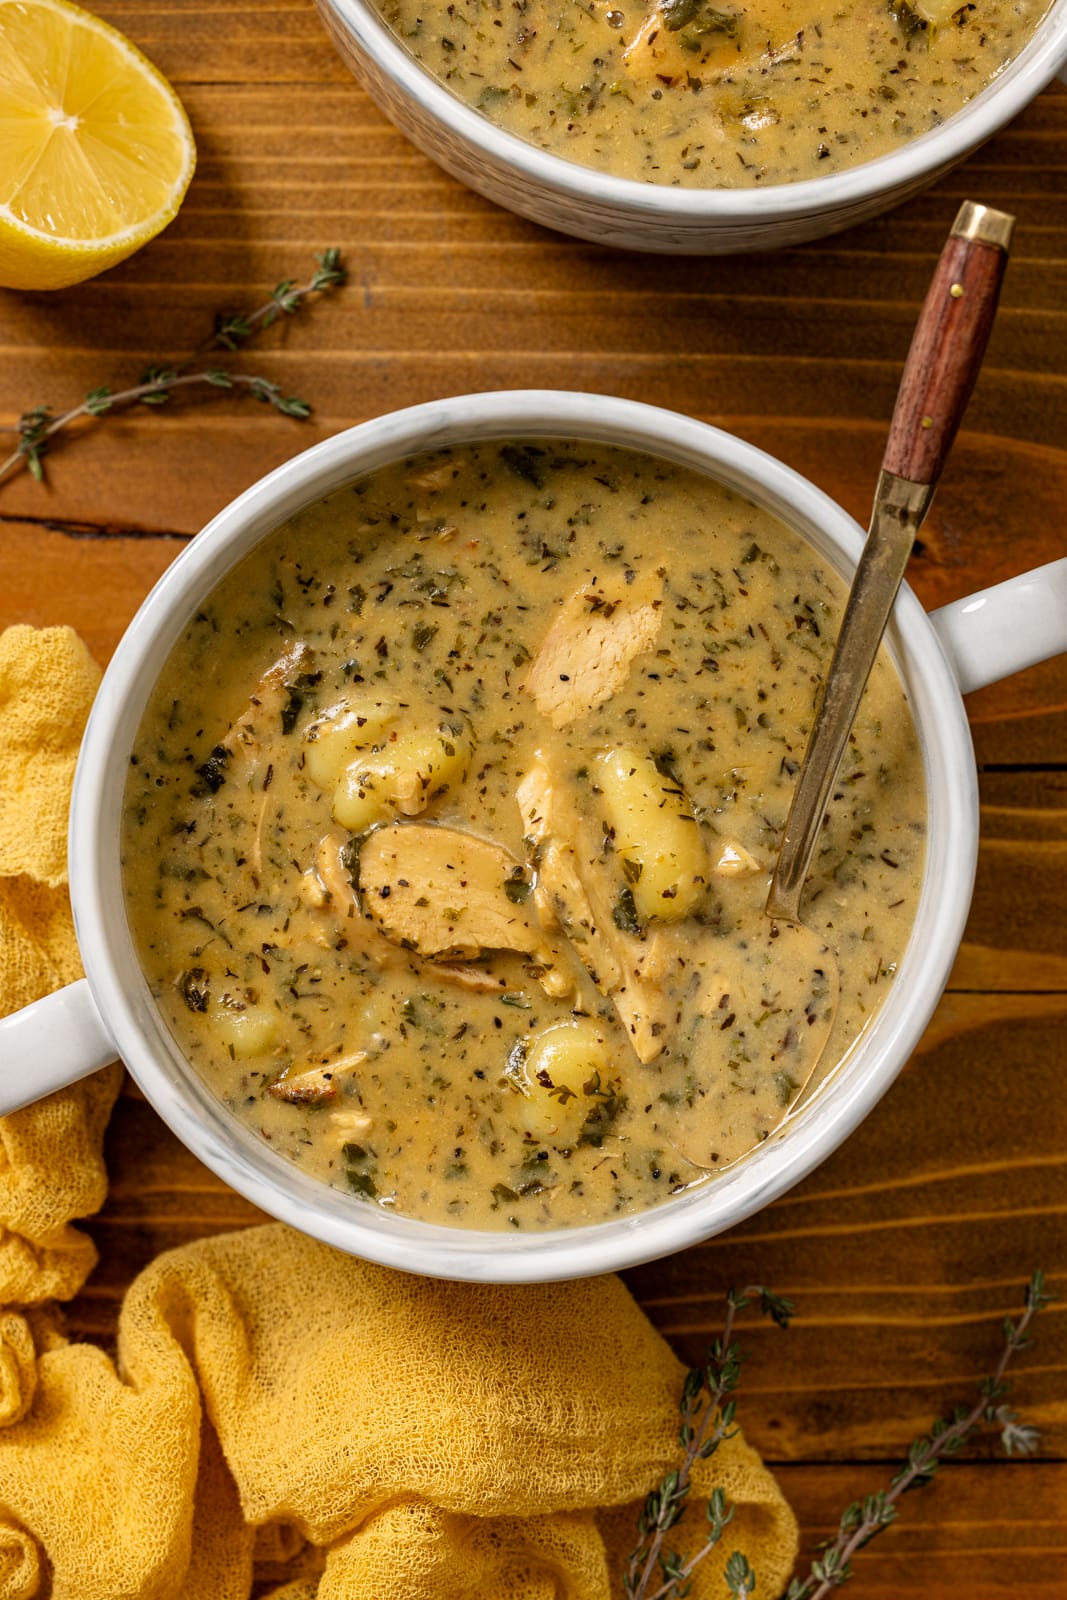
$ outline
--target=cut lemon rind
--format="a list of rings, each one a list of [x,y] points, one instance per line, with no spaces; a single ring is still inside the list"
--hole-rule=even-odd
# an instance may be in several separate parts
[[[13,218],[0,206],[0,287],[19,290],[52,290],[76,285],[118,264],[133,254],[161,232],[177,215],[182,195],[174,203],[143,222],[105,241],[88,241],[50,235],[32,228]]]
[[[121,32],[66,0],[0,0],[0,123],[4,136],[7,173],[0,171],[0,286],[22,289],[57,289],[77,283],[121,262],[160,232],[176,215],[195,169],[195,144],[183,105],[165,78]]]

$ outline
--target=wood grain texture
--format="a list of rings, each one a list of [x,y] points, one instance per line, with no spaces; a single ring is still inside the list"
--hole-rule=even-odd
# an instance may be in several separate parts
[[[56,451],[45,490],[22,478],[0,489],[0,622],[73,623],[104,662],[144,593],[200,526],[254,478],[317,439],[381,411],[464,390],[542,385],[634,395],[728,427],[793,464],[865,521],[907,346],[937,255],[962,198],[1015,211],[1017,235],[986,363],[909,574],[930,607],[1067,552],[1067,91],[1055,86],[968,162],[891,216],[811,246],[752,259],[674,260],[613,253],[550,234],[471,195],[406,144],[346,75],[307,0],[108,0],[95,8],[129,32],[181,89],[198,136],[199,169],[178,221],[150,247],[98,281],[53,296],[0,293],[0,425],[41,400],[64,406],[95,385],[134,380],[147,363],[181,356],[202,340],[216,307],[251,306],[328,244],[341,245],[353,273],[349,290],[273,334],[245,363],[315,402],[314,420],[300,426],[226,397],[87,426],[73,447]],[[1067,662],[1061,659],[971,697],[970,710],[981,771],[983,839],[972,915],[947,995],[921,1049],[876,1111],[830,1161],[775,1205],[722,1238],[627,1275],[630,1287],[683,1357],[695,1357],[717,1323],[723,1287],[760,1278],[796,1298],[801,1316],[789,1334],[753,1325],[741,1413],[754,1440],[780,1467],[810,1550],[942,1407],[966,1399],[997,1351],[1000,1318],[1017,1304],[1025,1275],[1040,1263],[1067,1288],[1067,1098],[1063,1093],[1067,1015],[1067,751]],[[894,1596],[915,1587],[931,1600],[1067,1595],[1067,1308],[1048,1311],[1018,1368],[1017,1403],[1047,1430],[1040,1462],[955,1464],[858,1563],[857,1594]],[[111,1346],[122,1292],[158,1250],[259,1220],[254,1210],[197,1163],[132,1088],[121,1099],[108,1134],[109,1200],[90,1225],[102,1262],[70,1312],[71,1332]]]
[[[1022,1468],[981,1469],[957,1462],[949,1465],[929,1489],[906,1501],[898,1526],[856,1558],[856,1578],[848,1592],[867,1600],[898,1600],[906,1594],[949,1595],[962,1600],[1004,1600],[1005,1596],[1025,1596],[1027,1600],[1063,1600],[1067,1563],[1067,1536],[1062,1509],[1067,1500],[1067,1467],[1059,1463],[1031,1463]],[[834,1469],[805,1465],[783,1469],[781,1482],[809,1534],[805,1549],[810,1560],[819,1541],[832,1537],[840,1510],[853,1499],[886,1485],[887,1469],[845,1467]],[[1021,1480],[1015,1493],[1011,1493],[1009,1473]]]

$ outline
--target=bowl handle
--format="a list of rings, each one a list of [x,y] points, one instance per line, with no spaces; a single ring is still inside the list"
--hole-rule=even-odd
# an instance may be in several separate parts
[[[6,1115],[79,1080],[115,1060],[117,1052],[92,997],[88,982],[83,978],[0,1020],[0,1115]]]
[[[1067,650],[1067,559],[1060,559],[944,606],[929,616],[955,671],[961,693],[968,693]]]

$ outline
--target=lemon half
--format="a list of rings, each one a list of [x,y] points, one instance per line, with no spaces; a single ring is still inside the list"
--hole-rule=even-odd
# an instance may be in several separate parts
[[[195,145],[183,106],[166,80],[119,31],[65,0],[0,0],[0,286],[50,290],[83,281],[124,259],[160,231],[175,216],[195,168]]]

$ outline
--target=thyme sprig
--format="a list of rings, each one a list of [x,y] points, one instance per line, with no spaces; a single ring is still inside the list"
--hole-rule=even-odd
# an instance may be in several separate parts
[[[138,404],[157,407],[166,404],[178,389],[198,387],[242,391],[291,418],[306,420],[312,409],[308,401],[283,392],[280,385],[262,376],[239,373],[214,364],[193,370],[199,357],[214,349],[235,352],[269,328],[282,316],[294,316],[308,299],[344,285],[348,275],[336,246],[316,255],[316,271],[303,283],[289,278],[277,284],[265,303],[250,313],[219,313],[213,333],[186,362],[176,367],[152,366],[142,373],[137,383],[116,393],[106,386],[91,390],[79,404],[56,416],[49,405],[39,405],[21,415],[15,428],[19,444],[0,465],[0,485],[25,467],[39,484],[44,478],[43,458],[56,435],[83,417],[98,419]]]
[[[676,1551],[663,1552],[666,1535],[684,1514],[694,1463],[711,1456],[723,1440],[733,1437],[737,1401],[728,1398],[738,1386],[742,1354],[732,1339],[734,1319],[754,1295],[760,1296],[760,1309],[785,1329],[794,1313],[793,1303],[759,1286],[729,1293],[723,1333],[709,1348],[706,1367],[690,1369],[683,1384],[679,1438],[684,1454],[680,1468],[670,1471],[647,1497],[638,1522],[640,1542],[628,1562],[623,1581],[626,1600],[680,1600],[689,1593],[692,1572],[719,1542],[734,1512],[720,1487],[713,1490],[705,1508],[709,1527],[704,1543],[686,1563]],[[853,1556],[897,1519],[897,1504],[904,1494],[930,1482],[944,1458],[955,1455],[982,1425],[997,1427],[1005,1454],[1033,1454],[1039,1443],[1039,1432],[1002,1401],[1010,1390],[1004,1376],[1013,1357],[1031,1343],[1029,1330],[1036,1314],[1056,1298],[1045,1290],[1044,1272],[1034,1271],[1025,1290],[1024,1312],[1017,1323],[1008,1317],[1003,1322],[1004,1347],[994,1373],[980,1382],[978,1400],[970,1407],[956,1407],[949,1420],[940,1419],[910,1447],[907,1463],[892,1477],[889,1487],[850,1504],[841,1515],[836,1538],[825,1543],[805,1578],[793,1578],[784,1600],[823,1600],[851,1578]],[[722,1574],[735,1600],[750,1600],[758,1578],[743,1553],[734,1551]]]
[[[982,1425],[999,1427],[1002,1447],[1008,1455],[1034,1453],[1039,1441],[1038,1429],[1020,1422],[1017,1413],[1001,1403],[1009,1388],[1004,1376],[1011,1359],[1030,1343],[1029,1328],[1036,1314],[1056,1298],[1045,1291],[1043,1272],[1035,1271],[1026,1288],[1024,1313],[1016,1324],[1010,1317],[1003,1322],[1004,1347],[995,1372],[979,1385],[979,1399],[970,1407],[955,1407],[950,1420],[936,1419],[929,1433],[911,1444],[907,1463],[892,1477],[890,1486],[848,1506],[842,1514],[836,1538],[828,1543],[804,1579],[793,1579],[785,1600],[823,1600],[852,1576],[852,1557],[897,1519],[897,1503],[906,1492],[931,1482],[943,1458],[955,1455]]]
[[[258,332],[265,331],[283,315],[293,316],[309,296],[323,293],[332,288],[343,286],[347,280],[347,272],[342,263],[340,250],[333,247],[316,256],[317,270],[306,283],[301,284],[289,278],[276,285],[268,301],[250,314],[218,314],[213,336],[198,349],[198,355],[214,348],[236,351]]]
[[[679,1600],[689,1592],[691,1573],[720,1541],[734,1511],[721,1488],[714,1488],[704,1508],[708,1525],[704,1543],[686,1562],[677,1550],[664,1550],[667,1535],[686,1511],[693,1469],[698,1461],[710,1459],[723,1441],[735,1436],[736,1399],[732,1397],[738,1386],[743,1355],[733,1336],[736,1317],[758,1296],[760,1310],[785,1329],[793,1312],[793,1303],[758,1285],[741,1291],[729,1290],[722,1334],[708,1346],[705,1365],[692,1368],[685,1377],[680,1403],[681,1421],[678,1438],[684,1455],[680,1466],[668,1472],[646,1499],[638,1521],[639,1543],[629,1559],[623,1579],[626,1600]],[[725,1581],[737,1600],[747,1600],[756,1580],[744,1555],[735,1551],[726,1563]]]

